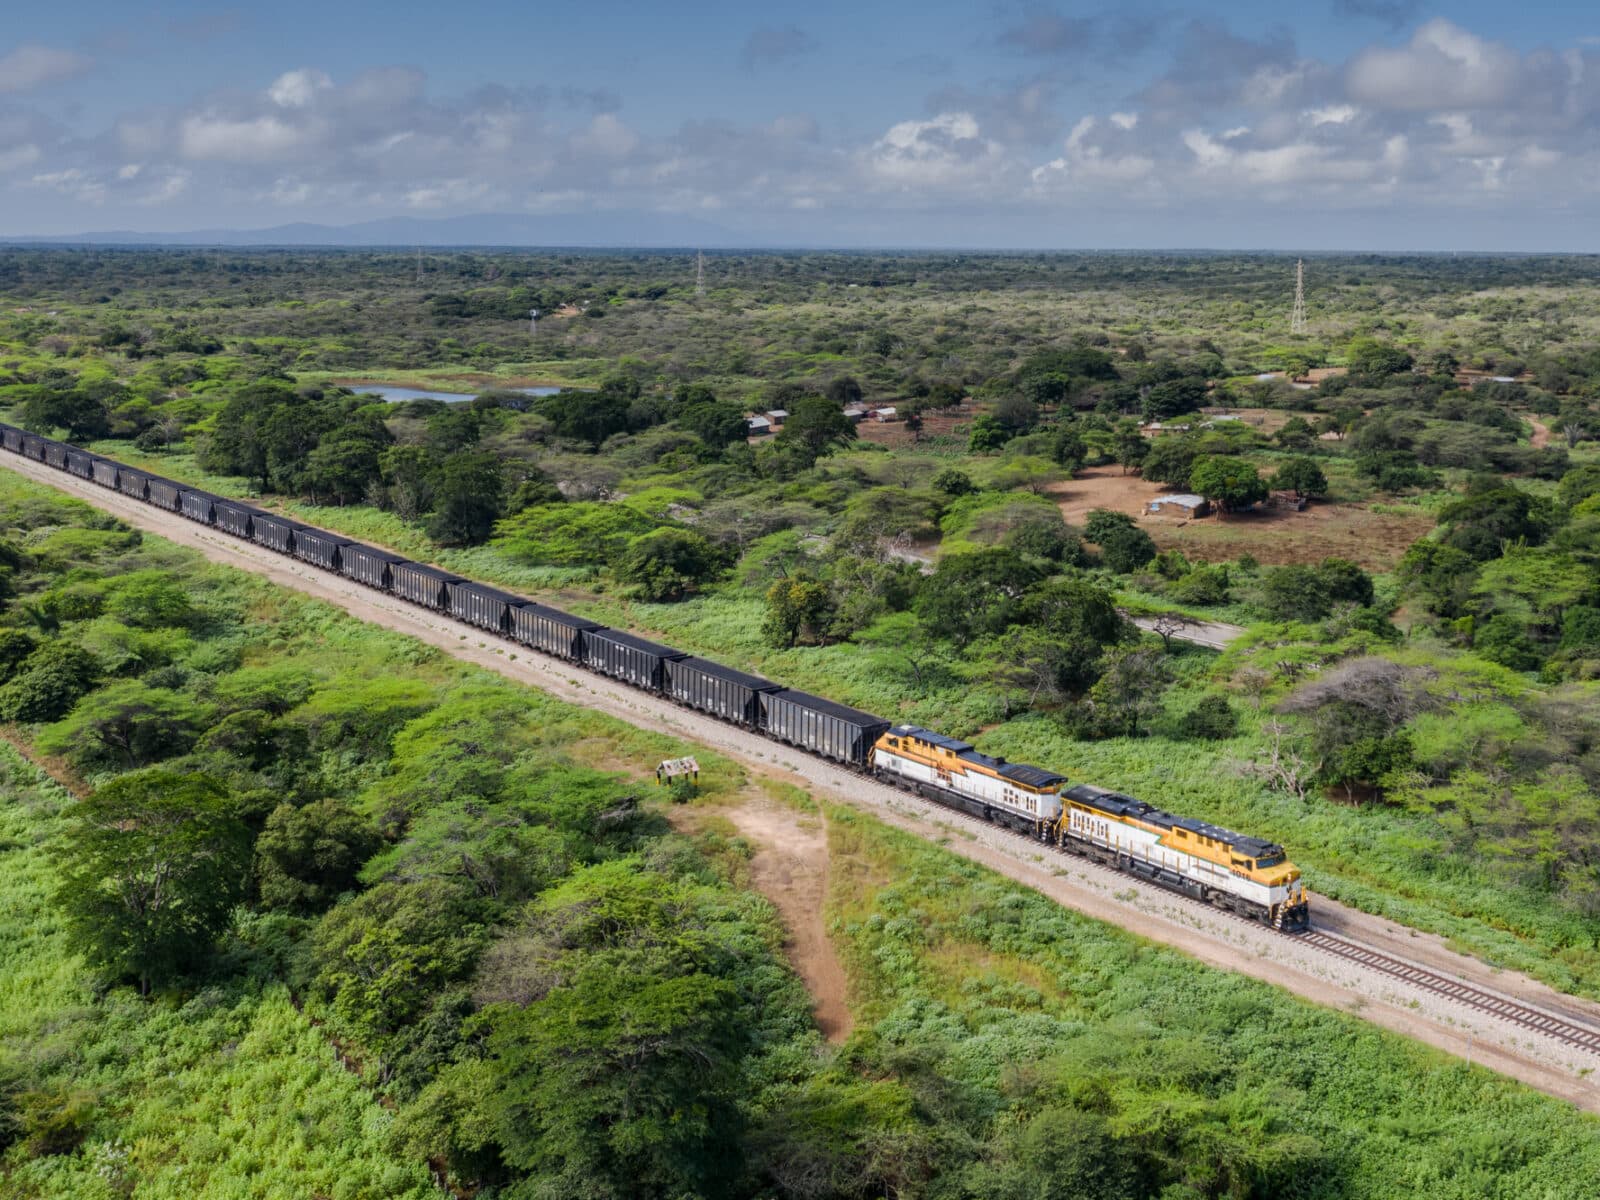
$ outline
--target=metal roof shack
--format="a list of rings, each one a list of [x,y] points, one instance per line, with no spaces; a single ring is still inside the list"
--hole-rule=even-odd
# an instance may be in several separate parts
[[[891,405],[887,407],[882,407],[871,410],[870,414],[875,421],[882,422],[891,422],[899,419],[897,409]]]
[[[853,424],[859,424],[867,415],[868,410],[864,406],[856,405],[850,405],[843,408],[843,416]]]
[[[772,423],[766,416],[752,416],[746,418],[747,432],[749,436],[764,436],[772,433]]]
[[[1208,500],[1198,495],[1185,493],[1183,494],[1170,494],[1157,497],[1148,502],[1147,511],[1152,514],[1167,513],[1176,513],[1187,516],[1204,517],[1212,511]]]
[[[780,409],[767,410],[764,414],[774,426],[782,425],[787,419],[790,413],[786,410]]]

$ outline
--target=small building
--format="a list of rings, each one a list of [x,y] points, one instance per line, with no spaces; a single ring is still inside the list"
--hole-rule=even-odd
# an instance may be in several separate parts
[[[880,422],[890,422],[898,420],[897,408],[891,406],[889,407],[882,407],[871,410],[870,414],[875,421]]]
[[[1162,515],[1174,515],[1197,518],[1209,515],[1211,508],[1208,500],[1196,494],[1170,494],[1157,497],[1147,503],[1147,513]]]
[[[866,416],[868,411],[864,406],[858,405],[848,405],[843,410],[843,416],[853,424],[859,424]]]
[[[746,418],[747,434],[751,437],[769,436],[772,432],[772,423],[766,416],[751,416]]]
[[[1292,490],[1273,490],[1269,492],[1267,503],[1269,507],[1291,511],[1304,511],[1307,507],[1307,501],[1305,497]]]
[[[783,425],[786,421],[789,414],[787,410],[779,409],[769,410],[764,414],[774,428]]]

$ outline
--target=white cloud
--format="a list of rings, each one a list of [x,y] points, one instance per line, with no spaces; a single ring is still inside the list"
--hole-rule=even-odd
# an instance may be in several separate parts
[[[284,108],[304,108],[314,100],[318,93],[332,89],[334,83],[326,73],[312,68],[301,68],[280,75],[267,90],[268,97],[277,105]]]
[[[605,113],[593,117],[586,128],[572,138],[573,148],[580,153],[613,159],[626,157],[639,146],[639,137],[613,114]]]
[[[96,205],[103,203],[106,195],[105,185],[80,168],[69,168],[60,171],[35,174],[31,180],[33,186],[54,191],[80,202]]]
[[[868,149],[866,159],[870,172],[884,181],[906,185],[969,184],[980,177],[989,178],[1000,157],[1000,147],[982,136],[978,120],[969,112],[945,112],[927,120],[909,120],[896,123]]]
[[[38,145],[30,142],[0,150],[0,172],[8,172],[33,166],[42,157],[42,151]]]
[[[241,120],[214,116],[192,116],[183,121],[180,134],[180,151],[186,158],[247,163],[280,160],[288,157],[308,140],[304,130],[270,115]]]
[[[1126,112],[1112,112],[1108,118],[1111,124],[1124,131],[1133,131],[1139,123],[1139,114]]]
[[[478,200],[489,192],[489,185],[483,181],[461,178],[442,181],[434,185],[413,189],[405,193],[404,200],[407,207],[415,209],[434,210]]]
[[[91,60],[73,52],[29,43],[19,47],[0,59],[0,93],[15,93],[28,91],[81,74],[91,66]]]
[[[1313,126],[1350,124],[1358,114],[1358,109],[1352,104],[1334,104],[1323,107],[1304,110],[1303,115]]]
[[[1507,47],[1480,38],[1440,17],[1420,27],[1406,47],[1399,49],[1376,47],[1365,50],[1353,59],[1346,70],[1346,88],[1353,99],[1373,107],[1401,111],[1429,111],[1497,107],[1515,95],[1522,64],[1517,54]]]

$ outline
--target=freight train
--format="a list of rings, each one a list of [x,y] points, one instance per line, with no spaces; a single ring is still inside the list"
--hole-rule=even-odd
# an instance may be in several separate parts
[[[0,423],[0,448],[281,553],[513,641],[854,769],[943,804],[1163,886],[1288,931],[1309,927],[1309,907],[1303,881],[1281,846],[1164,811],[1144,801],[1087,784],[1074,785],[1053,771],[984,754],[962,740],[883,718],[682,652],[360,542],[136,469],[70,445]]]

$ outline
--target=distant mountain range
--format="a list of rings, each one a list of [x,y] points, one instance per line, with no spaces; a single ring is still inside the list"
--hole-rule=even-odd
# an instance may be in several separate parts
[[[310,246],[411,247],[415,246],[748,248],[770,244],[694,217],[663,213],[614,211],[588,214],[533,215],[493,213],[437,218],[393,217],[340,226],[301,222],[254,230],[214,229],[173,232],[105,231],[46,236],[0,236],[0,243],[17,244],[165,246]]]

